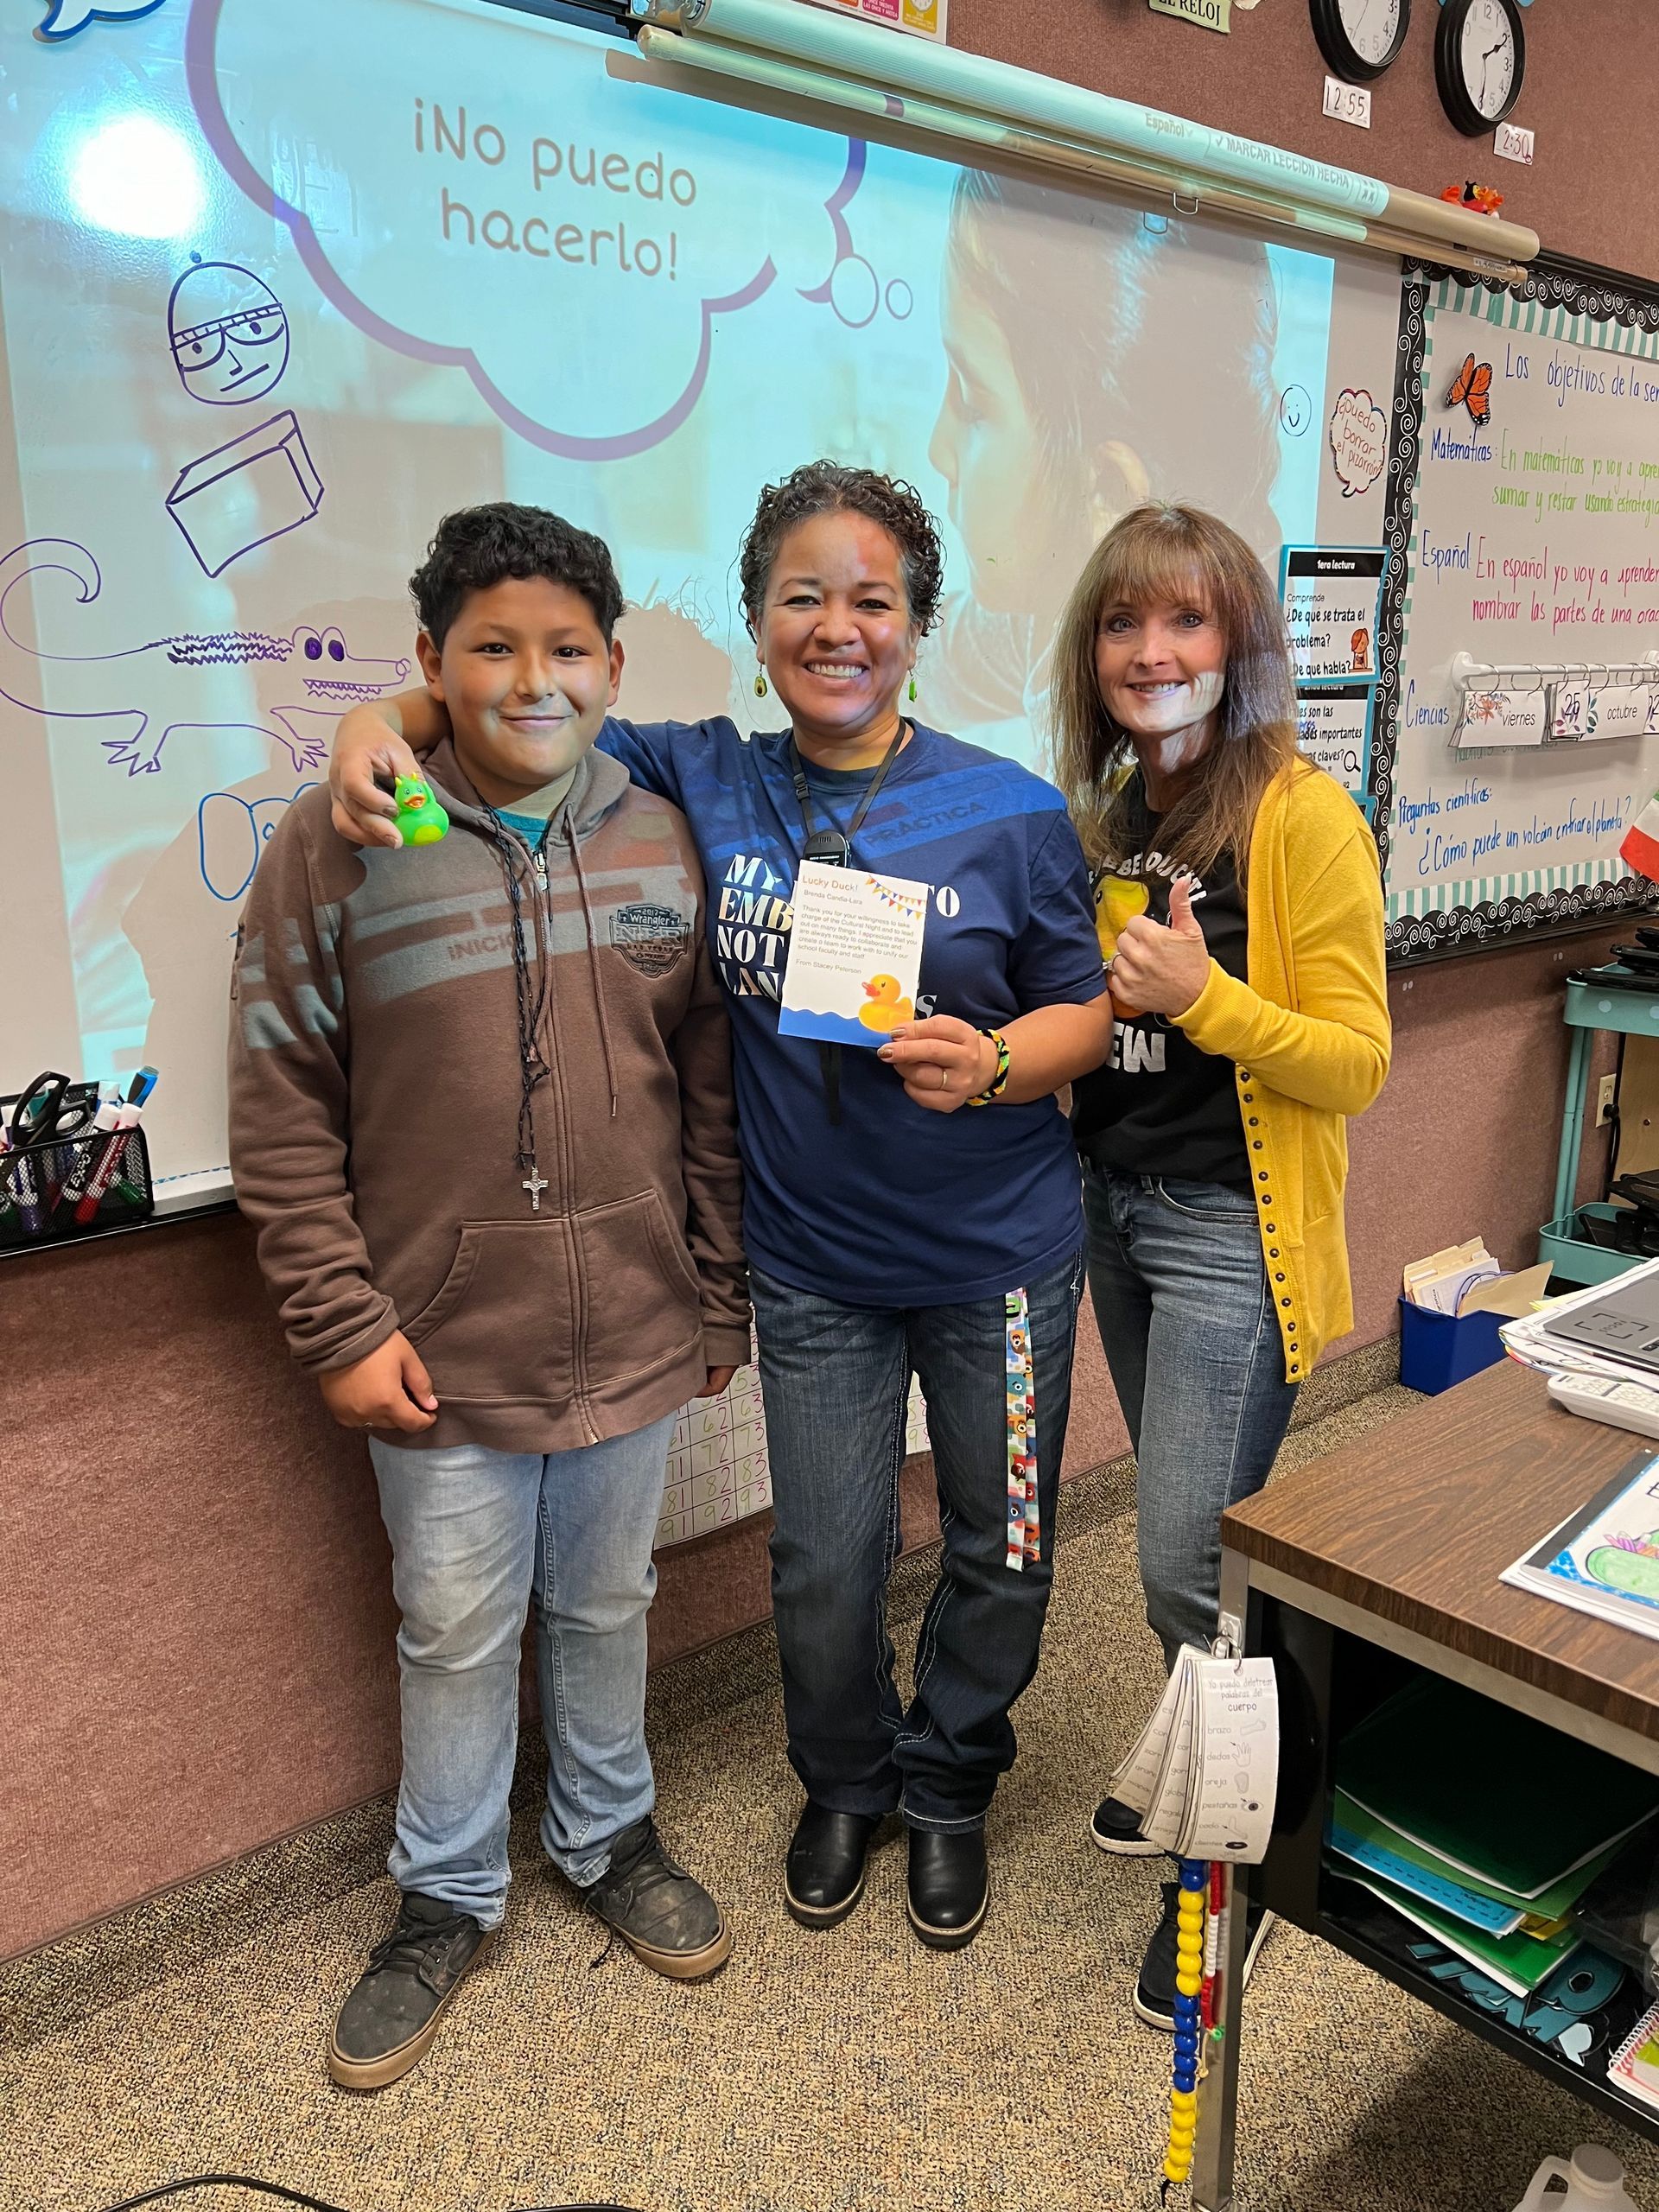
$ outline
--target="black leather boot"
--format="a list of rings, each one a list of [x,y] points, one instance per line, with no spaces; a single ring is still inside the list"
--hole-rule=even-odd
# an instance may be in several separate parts
[[[850,1914],[862,1896],[869,1844],[880,1821],[878,1817],[831,1811],[809,1801],[800,1815],[785,1860],[785,1899],[788,1910],[803,1925],[821,1929],[834,1926]]]
[[[985,1919],[988,1901],[988,1872],[983,1827],[947,1834],[913,1827],[910,1832],[906,1910],[912,1929],[923,1944],[939,1949],[956,1949],[971,1942]]]

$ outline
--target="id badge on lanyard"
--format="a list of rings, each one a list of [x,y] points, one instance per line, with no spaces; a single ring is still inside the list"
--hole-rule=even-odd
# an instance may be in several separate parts
[[[851,841],[862,823],[906,739],[907,729],[903,721],[860,799],[844,835],[831,823],[823,828],[814,828],[811,796],[801,757],[791,733],[789,747],[791,775],[805,833],[801,859],[834,867],[847,867],[850,859]],[[819,1045],[820,1068],[831,1126],[840,1126],[841,1046],[830,1041]]]

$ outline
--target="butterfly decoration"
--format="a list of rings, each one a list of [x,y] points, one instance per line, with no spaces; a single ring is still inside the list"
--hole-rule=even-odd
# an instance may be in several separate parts
[[[1477,364],[1474,354],[1467,354],[1448,392],[1446,403],[1449,407],[1465,404],[1476,427],[1484,426],[1491,417],[1490,391],[1493,371],[1490,363]]]

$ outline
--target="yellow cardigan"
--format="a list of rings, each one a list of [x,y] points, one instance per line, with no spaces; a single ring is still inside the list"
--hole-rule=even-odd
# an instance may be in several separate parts
[[[1212,961],[1208,981],[1193,1005],[1174,1020],[1200,1050],[1233,1059],[1266,1268],[1276,1299],[1287,1382],[1304,1380],[1326,1343],[1351,1327],[1352,1312],[1342,1205],[1347,1171],[1346,1117],[1362,1113],[1378,1095],[1389,1070],[1392,1039],[1386,994],[1382,905],[1376,849],[1360,810],[1333,778],[1300,760],[1276,777],[1262,798],[1254,823],[1247,879],[1248,982],[1230,976]]]

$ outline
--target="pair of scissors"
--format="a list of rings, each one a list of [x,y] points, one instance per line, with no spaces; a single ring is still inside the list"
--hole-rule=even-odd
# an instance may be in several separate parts
[[[53,1145],[85,1133],[89,1128],[99,1109],[97,1085],[73,1082],[60,1072],[42,1072],[16,1101],[10,1116],[8,1134],[11,1149]]]

